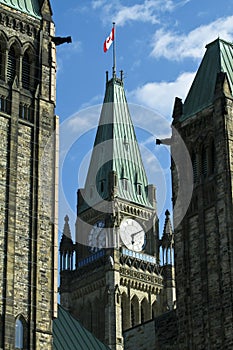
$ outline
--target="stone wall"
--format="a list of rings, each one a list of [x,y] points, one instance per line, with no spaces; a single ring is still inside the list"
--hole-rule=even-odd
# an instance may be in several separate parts
[[[176,312],[177,311],[173,310],[162,315],[154,319],[130,329],[124,332],[124,350],[159,350],[157,349],[166,350],[177,350],[177,327]]]
[[[233,116],[232,111],[233,101],[229,94],[229,88],[225,74],[219,74],[217,78],[215,97],[212,105],[204,109],[181,123],[174,123],[182,137],[190,153],[190,157],[196,153],[196,176],[191,203],[183,220],[175,232],[175,252],[177,299],[177,316],[179,328],[179,337],[177,349],[185,350],[200,349],[232,349],[233,343],[233,335],[232,331],[233,317],[232,305],[233,287],[232,282],[233,278],[232,231],[233,220],[232,213],[232,166],[231,161]],[[172,169],[173,179],[173,197],[176,198],[179,188],[179,181],[175,169]]]
[[[4,290],[3,289],[4,279],[4,244],[5,230],[5,226],[6,196],[6,183],[7,179],[8,157],[8,143],[9,121],[7,118],[0,116],[0,291]],[[3,301],[1,297],[0,304],[0,313],[2,316],[3,308]]]
[[[55,45],[51,40],[54,35],[54,25],[51,18],[51,9],[46,0],[41,10],[41,19],[34,18],[1,4],[0,9],[0,40],[1,48],[0,87],[0,297],[0,348],[9,349],[15,349],[15,323],[17,318],[23,321],[24,329],[24,343],[22,347],[33,350],[46,349],[51,350],[53,342],[52,335],[52,321],[56,313],[56,288],[57,268],[56,264],[57,234],[57,193],[56,161],[57,149],[57,119],[54,115],[55,99],[56,64]],[[12,44],[14,48],[16,64],[15,75],[13,81],[9,81],[8,53]],[[30,76],[27,87],[23,86],[23,58],[26,51],[30,59]]]

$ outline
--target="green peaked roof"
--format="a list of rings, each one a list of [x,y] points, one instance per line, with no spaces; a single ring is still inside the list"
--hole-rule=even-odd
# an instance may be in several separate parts
[[[53,350],[85,350],[89,349],[102,350],[111,350],[108,346],[104,344],[100,341],[91,333],[81,325],[82,324],[63,308],[58,304],[58,316],[53,322]]]
[[[37,18],[41,18],[40,8],[42,3],[42,0],[0,0],[0,4],[3,4],[10,7],[15,9],[19,11],[27,14]]]
[[[115,189],[114,196],[141,205],[151,207],[148,197],[147,189],[148,183],[139,148],[126,99],[123,83],[121,79],[115,77],[107,82],[105,96],[98,127],[90,164],[85,186],[85,202],[88,202],[88,207],[92,206],[99,202],[103,199],[106,200],[110,199],[111,195],[109,187],[109,176],[116,173],[117,179],[117,185]]]
[[[183,109],[183,115],[181,121],[193,115],[203,109],[211,105],[213,102],[217,74],[224,71],[227,75],[232,92],[233,90],[233,44],[225,41],[218,38],[214,41],[206,46],[207,49],[198,70],[188,94],[184,102]]]

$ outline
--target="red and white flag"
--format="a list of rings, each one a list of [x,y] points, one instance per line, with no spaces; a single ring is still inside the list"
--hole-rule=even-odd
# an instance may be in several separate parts
[[[107,38],[104,43],[103,50],[104,48],[104,52],[107,52],[111,45],[114,40],[114,36],[115,28],[113,27],[110,34]]]

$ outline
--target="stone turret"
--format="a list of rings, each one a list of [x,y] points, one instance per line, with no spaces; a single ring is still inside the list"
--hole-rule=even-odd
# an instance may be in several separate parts
[[[174,235],[170,218],[170,213],[167,209],[164,215],[166,215],[163,233],[162,238],[160,241],[162,252],[162,263],[163,265],[162,274],[164,278],[164,283],[166,298],[165,297],[166,302],[166,306],[168,310],[172,310],[175,306],[176,295],[175,282],[174,256]]]

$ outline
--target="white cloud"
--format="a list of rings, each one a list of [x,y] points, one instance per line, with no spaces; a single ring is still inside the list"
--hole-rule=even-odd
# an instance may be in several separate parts
[[[131,5],[132,6],[126,6],[121,3],[121,1],[117,0],[111,2],[104,0],[96,0],[92,2],[92,9],[96,10],[101,8],[103,15],[104,20],[109,17],[116,22],[118,26],[124,26],[128,22],[138,21],[139,22],[146,22],[154,24],[160,23],[160,13],[171,12],[177,7],[185,5],[189,0],[173,1],[175,0],[145,0],[144,2]]]
[[[92,5],[93,9],[96,9],[102,7],[104,4],[105,6],[106,0],[94,0],[93,2],[92,0]]]
[[[194,78],[195,73],[187,72],[181,74],[175,81],[169,82],[164,81],[160,82],[151,82],[144,85],[129,93],[128,95],[128,99],[133,102],[140,104],[153,109],[157,111],[166,117],[170,117],[171,115],[175,97],[185,98],[187,94],[192,82]]]
[[[219,37],[229,41],[233,41],[233,15],[225,18],[223,17],[216,20],[206,25],[203,25],[191,31],[187,34],[181,34],[176,32],[166,31],[162,29],[157,30],[154,36],[152,45],[153,49],[151,53],[152,56],[158,58],[164,57],[170,60],[174,60],[178,61],[187,58],[191,58],[198,59],[202,57],[205,49],[205,45],[216,39]]]

